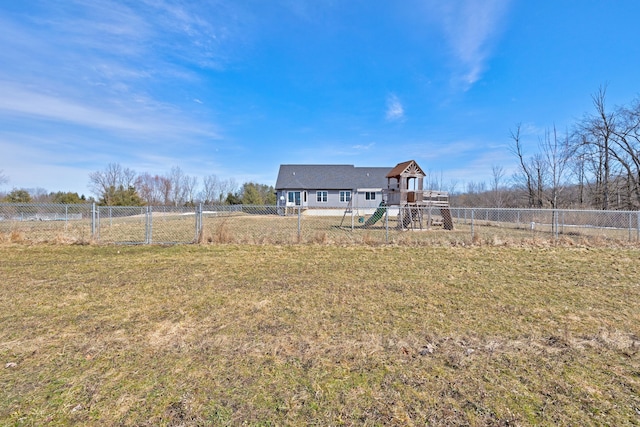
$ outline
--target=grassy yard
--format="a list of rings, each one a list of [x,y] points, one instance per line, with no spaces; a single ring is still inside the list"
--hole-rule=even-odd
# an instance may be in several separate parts
[[[451,247],[279,245],[97,246],[0,244],[0,425],[268,425],[640,425],[640,249],[560,247]]]
[[[560,226],[557,236],[552,226],[549,211],[543,211],[548,218],[534,217],[538,222],[516,220],[512,214],[510,222],[505,213],[501,221],[477,218],[472,224],[470,218],[457,219],[453,230],[445,230],[436,216],[431,217],[440,225],[432,225],[427,214],[420,223],[405,227],[400,226],[397,215],[391,215],[370,226],[364,226],[365,216],[338,215],[334,216],[311,213],[291,215],[262,214],[255,210],[251,212],[204,212],[202,219],[202,228],[196,232],[196,217],[193,212],[155,212],[151,215],[136,214],[108,216],[104,214],[94,223],[88,218],[67,221],[59,220],[4,221],[0,219],[0,243],[109,244],[137,244],[148,243],[161,244],[192,243],[281,245],[304,243],[338,245],[364,244],[369,245],[447,246],[487,244],[492,246],[543,245],[614,246],[640,247],[640,232],[636,226],[637,220],[625,213],[619,214],[617,226],[608,226],[603,218],[580,217],[580,211],[575,211],[566,219],[582,226]],[[629,227],[622,226],[627,219]],[[597,227],[584,224],[601,224]]]

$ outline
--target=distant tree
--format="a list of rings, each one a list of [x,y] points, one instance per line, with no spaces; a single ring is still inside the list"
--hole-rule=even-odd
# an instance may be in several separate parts
[[[185,175],[183,182],[184,187],[185,203],[186,204],[191,206],[195,206],[196,192],[198,184],[198,180],[196,176]]]
[[[528,200],[528,207],[535,207],[535,188],[533,175],[531,169],[531,167],[525,158],[524,155],[520,134],[521,128],[521,124],[518,124],[515,131],[511,131],[512,144],[509,148],[512,153],[518,157],[519,171],[514,174],[514,182],[518,183],[525,188]]]
[[[277,203],[277,199],[275,190],[273,186],[265,186],[263,196],[265,205],[274,205]]]
[[[252,183],[245,183],[243,186],[241,198],[242,198],[242,203],[248,205],[263,205],[264,203],[262,196],[259,191],[256,185]]]
[[[237,205],[242,204],[242,199],[238,193],[234,193],[228,192],[225,201],[226,204],[231,205]]]
[[[169,178],[165,176],[161,176],[159,182],[160,186],[160,190],[162,197],[162,205],[168,206],[172,204],[172,196],[171,198],[172,190],[172,183]]]
[[[230,194],[234,194],[238,197],[238,185],[233,178],[228,178],[230,179],[220,181],[219,192],[220,190],[220,202],[223,202],[223,198],[228,196]],[[239,204],[238,202],[234,204]]]
[[[116,188],[114,187],[109,188],[106,194],[99,200],[98,204],[105,206],[142,206],[146,203],[138,194],[134,186],[130,186],[127,188],[120,186]]]
[[[63,204],[80,204],[87,202],[85,195],[79,196],[77,192],[57,192],[55,193],[50,193],[49,197],[52,203]]]
[[[9,182],[9,180],[8,176],[5,175],[3,170],[0,170],[0,185],[2,185]]]
[[[612,149],[612,155],[619,164],[621,168],[622,181],[626,194],[627,202],[625,208],[631,210],[636,210],[640,205],[640,99],[637,99],[631,106],[619,108],[616,112],[617,119],[614,134]]]
[[[216,175],[212,174],[203,178],[203,187],[201,192],[200,197],[203,203],[207,205],[220,202],[220,181]]]
[[[32,198],[28,191],[24,189],[13,189],[4,199],[5,202],[12,203],[28,203],[32,202]]]
[[[46,189],[39,187],[35,188],[29,188],[25,190],[28,191],[31,196],[33,202],[44,203],[50,202],[50,198],[49,193]]]
[[[567,183],[567,176],[569,169],[569,164],[572,153],[568,133],[564,139],[559,139],[557,133],[555,126],[552,132],[546,130],[544,138],[540,143],[540,147],[546,166],[548,181],[548,194],[545,196],[550,203],[552,208],[558,208],[558,198]]]
[[[446,191],[451,195],[455,194],[457,193],[457,189],[459,182],[457,179],[450,179],[450,180],[446,188]]]
[[[492,168],[492,179],[491,183],[492,203],[493,207],[499,208],[503,207],[504,203],[504,190],[503,179],[505,174],[503,166],[493,165]]]
[[[577,138],[573,139],[578,146],[573,149],[585,157],[593,175],[592,184],[593,203],[600,209],[606,210],[610,208],[611,190],[610,186],[612,177],[616,173],[612,159],[615,159],[615,150],[614,146],[617,130],[617,113],[606,108],[606,86],[601,86],[598,91],[592,97],[592,102],[596,112],[586,115],[577,125]]]
[[[199,194],[200,199],[204,204],[228,203],[227,198],[229,194],[242,198],[242,189],[239,190],[236,182],[233,178],[225,179],[220,179],[214,174],[212,174],[203,178],[203,184],[202,189]]]
[[[185,201],[186,193],[186,181],[188,178],[179,166],[174,166],[167,177],[171,185],[170,190],[170,195],[171,201],[174,206],[182,205]]]
[[[250,205],[274,205],[276,201],[275,191],[273,187],[264,184],[260,184],[252,182],[244,183],[240,194],[243,204]]]
[[[115,205],[116,201],[111,198],[115,193],[116,195],[119,188],[126,192],[131,188],[135,188],[136,172],[128,168],[124,168],[116,163],[111,163],[103,170],[90,173],[89,177],[90,181],[89,187],[101,202],[101,204],[108,206]]]
[[[163,190],[163,178],[158,175],[152,175],[146,172],[137,176],[135,183],[135,188],[137,189],[140,196],[145,202],[148,205],[156,206],[164,203]]]

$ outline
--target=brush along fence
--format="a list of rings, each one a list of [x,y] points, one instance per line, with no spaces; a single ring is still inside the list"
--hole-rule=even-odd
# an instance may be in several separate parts
[[[416,208],[382,207],[366,209],[349,208],[305,209],[298,207],[227,205],[182,207],[162,206],[123,207],[97,205],[19,204],[0,203],[0,241],[137,244],[219,243],[264,244],[318,243],[325,244],[418,244],[459,243],[483,241],[494,242],[522,241],[527,239],[570,240],[577,243],[600,242],[640,242],[640,212],[632,211],[554,210],[542,209],[449,208],[445,212],[439,207]]]

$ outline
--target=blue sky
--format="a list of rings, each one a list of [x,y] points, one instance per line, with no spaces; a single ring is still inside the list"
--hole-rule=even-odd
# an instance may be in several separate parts
[[[585,0],[406,0],[399,2],[372,0],[219,0],[213,1],[125,0],[0,1],[0,169],[10,179],[0,190],[41,187],[49,191],[73,191],[89,195],[88,174],[115,162],[141,173],[166,174],[176,165],[190,176],[216,175],[220,178],[274,185],[280,163],[317,163],[391,166],[411,158],[446,182],[457,181],[459,190],[469,181],[489,181],[493,166],[502,166],[509,176],[515,169],[515,160],[508,150],[510,130],[521,122],[526,149],[532,154],[546,127],[564,131],[592,109],[591,95],[606,84],[608,105],[628,104],[640,94],[640,3],[636,0],[601,1]]]

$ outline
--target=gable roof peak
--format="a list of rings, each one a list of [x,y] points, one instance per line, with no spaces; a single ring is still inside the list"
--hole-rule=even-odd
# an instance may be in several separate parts
[[[398,164],[385,176],[388,178],[394,178],[404,176],[423,177],[427,175],[424,172],[420,167],[415,160],[409,160]]]

